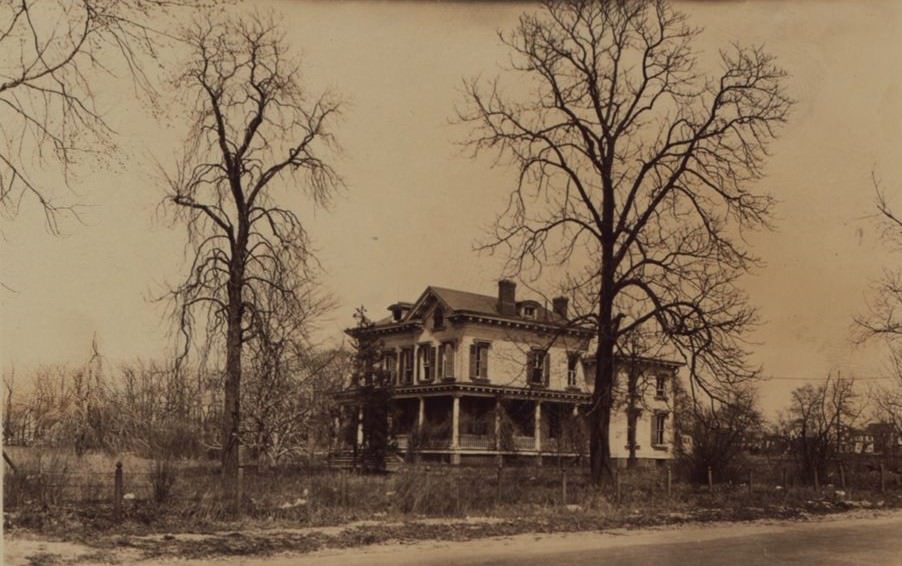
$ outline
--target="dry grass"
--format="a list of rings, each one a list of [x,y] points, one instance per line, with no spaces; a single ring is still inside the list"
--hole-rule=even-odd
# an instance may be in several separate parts
[[[464,468],[412,466],[390,475],[361,475],[334,470],[282,469],[260,474],[246,470],[243,514],[238,520],[227,513],[215,466],[184,463],[154,467],[150,462],[135,462],[138,470],[125,469],[125,491],[135,496],[124,502],[124,521],[113,521],[110,485],[103,484],[100,497],[87,498],[85,489],[71,490],[72,483],[90,477],[67,460],[48,459],[41,466],[67,464],[58,473],[68,477],[69,489],[54,496],[30,474],[7,476],[4,487],[7,500],[6,529],[26,529],[103,547],[131,546],[146,555],[214,556],[220,554],[262,554],[287,550],[301,551],[396,540],[409,541],[436,538],[454,540],[522,532],[576,531],[697,521],[785,518],[842,511],[857,506],[902,507],[902,488],[889,481],[887,494],[873,488],[873,478],[865,473],[860,482],[843,494],[825,481],[819,493],[808,487],[775,485],[760,479],[750,491],[746,484],[716,484],[712,493],[706,486],[691,485],[674,476],[670,498],[667,494],[667,469],[657,468],[623,471],[620,483],[598,489],[590,484],[584,470],[534,466],[503,468]],[[158,540],[143,535],[181,532],[209,533],[202,541]],[[326,533],[309,529],[351,524],[369,520],[367,527],[348,527]],[[474,522],[468,517],[488,517],[492,520]],[[159,484],[165,484],[165,496],[161,496]],[[767,478],[763,471],[753,477]]]

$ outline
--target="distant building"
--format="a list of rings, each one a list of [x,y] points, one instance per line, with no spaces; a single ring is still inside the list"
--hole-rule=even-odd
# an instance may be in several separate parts
[[[494,296],[429,286],[414,303],[400,302],[388,306],[391,316],[345,331],[360,342],[380,348],[382,370],[389,375],[392,385],[392,428],[399,447],[422,459],[444,460],[456,464],[466,460],[494,460],[498,455],[531,457],[554,456],[576,457],[587,452],[587,435],[579,433],[583,416],[589,411],[595,367],[591,353],[592,332],[568,325],[568,299],[555,298],[550,309],[538,301],[517,299],[515,282],[502,279]],[[650,386],[644,389],[636,427],[637,457],[642,460],[666,460],[673,456],[672,382],[681,364],[669,361],[644,358],[637,361]],[[614,459],[628,458],[626,406],[621,401],[611,419],[611,449]],[[358,420],[354,388],[339,396],[347,419]],[[618,370],[625,381],[625,365],[622,361]]]

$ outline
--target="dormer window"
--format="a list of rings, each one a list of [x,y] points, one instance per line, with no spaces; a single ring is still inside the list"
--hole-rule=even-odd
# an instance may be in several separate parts
[[[442,308],[436,308],[433,315],[433,328],[440,329],[444,327],[444,314]]]
[[[536,314],[536,308],[533,306],[524,306],[523,309],[523,317],[528,318],[535,318]]]

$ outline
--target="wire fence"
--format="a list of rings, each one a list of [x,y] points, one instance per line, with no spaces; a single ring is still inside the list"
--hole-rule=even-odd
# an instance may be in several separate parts
[[[580,505],[599,496],[616,506],[675,501],[698,501],[720,495],[756,501],[771,498],[831,496],[844,498],[891,493],[902,494],[902,458],[859,458],[833,460],[824,469],[804,478],[796,461],[785,458],[758,459],[722,478],[711,468],[702,482],[688,482],[686,470],[670,463],[633,469],[618,468],[602,489],[594,486],[584,466],[558,465],[554,463],[500,466],[405,465],[390,475],[365,475],[326,465],[261,470],[251,466],[242,469],[243,501],[258,512],[292,513],[299,509],[308,514],[325,509],[446,515],[477,512],[486,513],[510,505]],[[68,505],[100,506],[117,516],[138,505],[158,505],[186,515],[226,501],[220,490],[220,472],[214,464],[199,465],[194,462],[150,462],[112,465],[100,470],[85,471],[51,460],[36,466],[22,466],[4,478],[4,498],[6,510],[51,509]]]

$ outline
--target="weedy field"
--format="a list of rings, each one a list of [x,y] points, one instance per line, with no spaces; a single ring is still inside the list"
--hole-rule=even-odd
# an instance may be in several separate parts
[[[237,518],[227,511],[215,463],[192,461],[152,461],[129,456],[91,454],[79,457],[59,451],[36,451],[26,456],[18,453],[16,471],[8,470],[4,480],[4,523],[7,535],[81,542],[102,552],[127,549],[141,557],[168,556],[203,557],[309,551],[393,541],[456,540],[530,532],[565,532],[710,521],[740,521],[767,518],[793,519],[860,508],[902,507],[902,487],[893,465],[880,465],[871,460],[848,461],[810,486],[799,479],[787,461],[752,457],[744,470],[735,470],[731,478],[710,477],[712,483],[692,484],[679,468],[655,467],[622,470],[601,489],[590,483],[584,467],[545,461],[543,466],[513,462],[504,467],[452,467],[444,465],[406,465],[391,474],[369,475],[314,465],[244,470],[242,514]],[[116,461],[122,462],[122,496],[118,510],[114,504]]]

